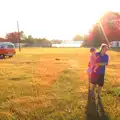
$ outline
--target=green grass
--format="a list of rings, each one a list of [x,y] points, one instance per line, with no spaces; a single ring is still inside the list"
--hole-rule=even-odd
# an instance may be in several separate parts
[[[97,100],[97,98],[95,102],[90,99],[88,92],[88,83],[87,76],[86,72],[89,53],[89,48],[27,48],[23,49],[21,53],[17,52],[17,55],[10,59],[1,60],[0,63],[0,120],[120,120],[120,77],[119,73],[120,63],[119,64],[120,58],[120,52],[111,50],[107,52],[110,56],[110,60],[109,65],[106,72],[105,80],[105,84],[102,91],[102,101]],[[95,109],[98,108],[98,110]]]

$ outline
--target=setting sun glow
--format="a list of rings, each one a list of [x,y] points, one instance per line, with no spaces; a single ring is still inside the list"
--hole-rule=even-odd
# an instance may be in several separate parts
[[[39,37],[43,38],[44,37],[50,39],[59,39],[70,40],[77,34],[83,34],[81,35],[87,34],[90,28],[96,21],[102,15],[107,11],[109,10],[114,11],[119,11],[119,1],[117,0],[108,0],[104,1],[90,0],[3,0],[5,1],[1,1],[0,13],[1,17],[0,24],[0,36],[3,37],[6,33],[14,31],[18,30],[17,29],[16,21],[19,21],[20,29],[21,30],[25,32],[25,34],[30,34],[35,37]]]

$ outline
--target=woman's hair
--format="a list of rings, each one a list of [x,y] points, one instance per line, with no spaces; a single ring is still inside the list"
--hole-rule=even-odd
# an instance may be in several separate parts
[[[108,45],[103,43],[100,47],[100,51],[102,51],[102,49],[105,49],[103,48],[108,47]]]

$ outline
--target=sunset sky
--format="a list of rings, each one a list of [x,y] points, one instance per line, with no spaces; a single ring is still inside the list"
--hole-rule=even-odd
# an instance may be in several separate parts
[[[89,29],[104,12],[109,10],[114,11],[120,11],[119,2],[119,0],[104,0],[106,1],[98,0],[49,0],[2,0],[0,3],[1,7],[0,8],[0,13],[1,17],[0,22],[0,37],[4,37],[5,34],[9,32],[16,31],[17,29],[16,21],[18,20],[19,21],[20,29],[21,30],[25,32],[25,34],[30,34],[34,37],[39,37],[43,38],[44,37],[50,39],[59,39],[70,40],[77,34],[83,34],[81,35],[87,34]]]

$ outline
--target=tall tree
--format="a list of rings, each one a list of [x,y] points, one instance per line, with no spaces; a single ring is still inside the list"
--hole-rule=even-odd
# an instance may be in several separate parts
[[[15,32],[7,33],[5,39],[8,41],[15,43],[19,42],[18,39],[20,39],[21,35],[22,37],[23,31],[20,32],[18,33],[19,32]]]
[[[106,35],[109,41],[110,42],[116,40],[120,40],[120,14],[115,12],[110,12],[112,11],[105,13],[98,21],[100,21],[104,30],[104,32]],[[107,43],[104,36],[103,32],[99,23],[100,22],[97,22],[93,27],[92,31],[91,29],[89,36],[88,34],[88,41],[91,41],[92,44],[91,45],[99,46],[100,44],[104,42],[105,43]]]
[[[6,40],[4,38],[0,37],[0,42],[4,42]]]

